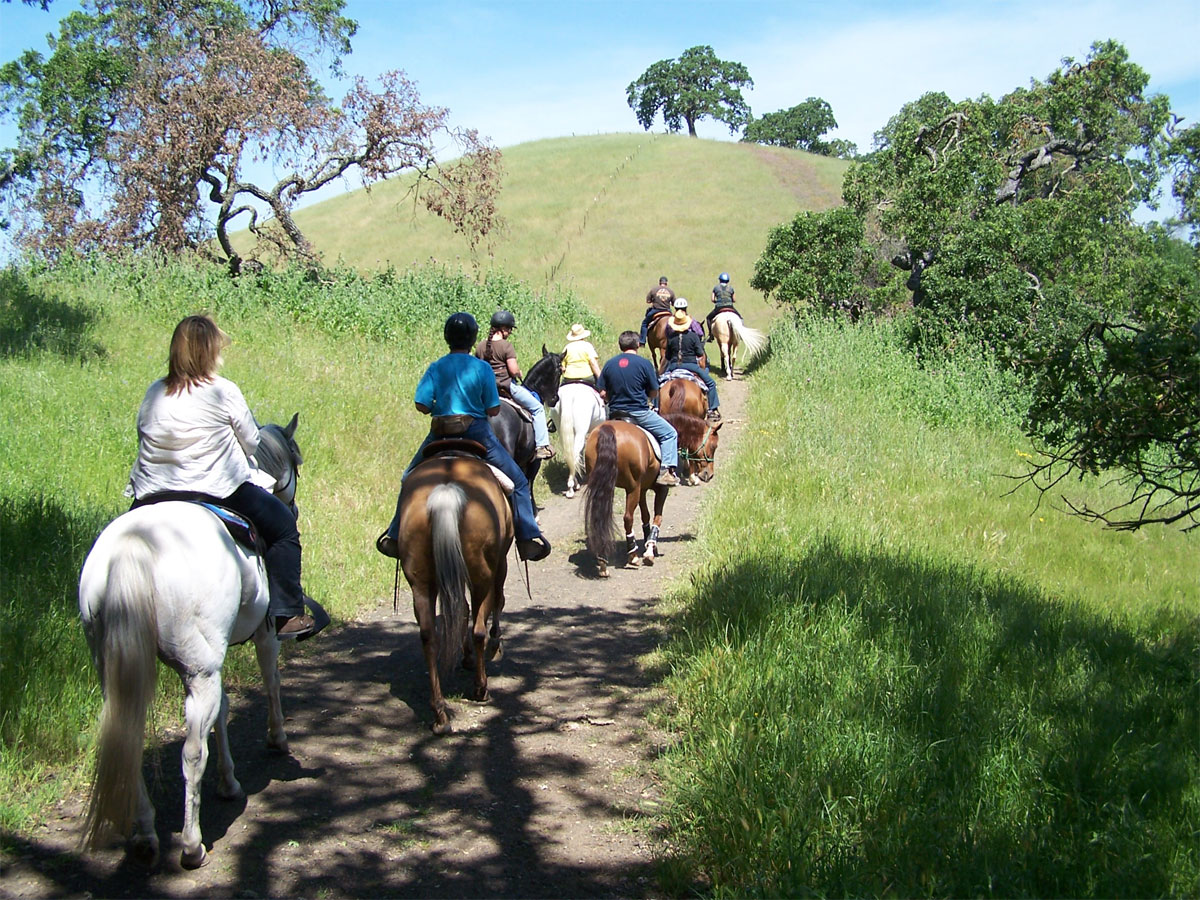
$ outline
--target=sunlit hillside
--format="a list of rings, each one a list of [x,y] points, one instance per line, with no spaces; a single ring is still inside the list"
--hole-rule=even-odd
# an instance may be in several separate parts
[[[730,271],[749,322],[761,324],[768,314],[765,304],[747,285],[769,229],[804,209],[823,209],[839,203],[844,161],[776,148],[658,134],[615,134],[542,140],[504,150],[504,186],[498,203],[507,228],[493,241],[494,264],[539,288],[554,283],[572,287],[584,302],[618,326],[639,320],[646,291],[665,273],[678,294],[701,301],[700,311],[707,312],[709,291],[721,271]],[[296,219],[330,264],[338,260],[370,271],[392,265],[400,269],[432,259],[452,264],[473,265],[465,240],[404,197],[408,180],[400,179],[304,208]]]

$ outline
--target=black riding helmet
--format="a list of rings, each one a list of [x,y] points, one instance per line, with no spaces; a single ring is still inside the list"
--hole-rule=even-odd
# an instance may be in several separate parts
[[[458,312],[451,315],[447,320],[444,327],[444,338],[450,349],[455,350],[472,349],[478,335],[478,325],[475,319],[471,314],[464,312]]]
[[[516,326],[515,318],[513,314],[506,310],[497,310],[492,316],[490,322],[491,329],[506,328],[515,330]]]

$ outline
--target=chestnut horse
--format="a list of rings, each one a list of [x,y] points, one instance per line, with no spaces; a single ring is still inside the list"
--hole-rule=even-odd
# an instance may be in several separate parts
[[[633,532],[634,509],[640,509],[644,542],[641,560],[646,565],[653,565],[662,514],[669,488],[655,484],[661,464],[652,451],[649,439],[643,430],[631,422],[608,420],[594,428],[589,435],[585,447],[586,466],[589,473],[584,513],[586,546],[597,560],[600,577],[608,577],[608,561],[614,549],[612,510],[615,490],[618,486],[625,491],[624,532],[626,536],[627,565],[637,566],[639,559],[637,540]],[[654,494],[654,516],[652,525],[646,495],[652,490]]]
[[[444,734],[451,729],[440,680],[461,650],[464,667],[474,667],[474,701],[488,701],[486,662],[501,655],[500,616],[505,603],[504,586],[507,573],[507,553],[515,534],[509,502],[487,463],[472,456],[434,456],[419,464],[404,480],[399,501],[400,565],[412,590],[413,604],[430,681],[434,734]],[[468,635],[468,591],[472,626]],[[436,616],[439,597],[442,616]]]
[[[710,481],[714,474],[716,453],[718,446],[721,423],[711,423],[704,418],[681,412],[667,412],[662,415],[677,431],[679,444],[679,475],[681,483],[697,484]]]
[[[661,375],[667,362],[666,356],[667,334],[673,314],[665,312],[653,319],[647,327],[647,344],[649,348],[652,362],[658,374]]]
[[[707,390],[689,376],[681,375],[662,382],[660,389],[660,413],[665,416],[669,413],[684,413],[701,418],[705,417],[708,411]],[[687,370],[673,370],[674,373]]]

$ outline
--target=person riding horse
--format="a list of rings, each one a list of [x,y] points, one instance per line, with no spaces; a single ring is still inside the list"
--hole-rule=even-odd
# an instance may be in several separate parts
[[[133,508],[169,499],[185,499],[211,503],[232,510],[250,521],[266,545],[264,554],[269,590],[268,616],[273,617],[278,639],[307,639],[329,624],[306,613],[301,582],[302,549],[295,514],[263,485],[273,485],[273,480],[250,461],[260,443],[260,430],[237,384],[216,374],[224,362],[224,349],[230,345],[230,338],[208,316],[192,315],[179,322],[170,342],[167,376],[149,385],[137,417],[138,453],[124,494],[134,498]]]
[[[652,364],[638,353],[638,335],[631,331],[624,331],[619,337],[620,354],[608,361],[602,369],[597,384],[602,397],[607,401],[610,412],[618,412],[653,435],[660,445],[662,466],[656,484],[663,486],[677,486],[678,441],[675,429],[653,409],[648,405],[657,402],[659,387],[657,374]]]
[[[491,365],[501,396],[507,395],[532,415],[536,458],[542,460],[554,457],[554,451],[550,444],[545,408],[537,396],[520,383],[521,373],[513,346],[508,339],[516,327],[515,318],[508,310],[498,310],[491,316],[488,337],[475,348],[475,355]]]
[[[707,333],[706,343],[714,340],[712,328],[713,320],[719,313],[727,311],[735,315],[740,319],[744,319],[735,307],[735,290],[730,284],[730,275],[726,271],[719,274],[718,284],[712,289],[712,298],[713,307],[706,317]]]
[[[668,285],[668,280],[667,276],[661,276],[657,286],[648,292],[646,298],[647,309],[641,327],[639,335],[639,346],[645,346],[648,339],[648,327],[652,319],[661,314],[671,312],[671,303],[677,298],[674,292]]]
[[[715,423],[721,421],[716,383],[707,369],[707,360],[703,343],[692,327],[693,321],[687,311],[689,304],[685,297],[674,300],[674,314],[668,326],[665,373],[674,370],[681,370],[691,372],[703,380],[707,388],[708,420]]]
[[[594,387],[600,373],[599,358],[597,351],[588,339],[590,332],[581,323],[574,323],[568,332],[562,360],[562,378],[560,386],[575,383],[586,383]]]
[[[536,522],[529,482],[518,465],[499,443],[487,419],[499,414],[501,403],[492,367],[471,354],[479,333],[477,322],[469,313],[459,312],[449,316],[444,326],[444,337],[450,352],[432,363],[420,379],[415,394],[415,404],[418,412],[432,416],[430,431],[406,470],[402,479],[422,461],[425,446],[442,437],[453,436],[480,443],[485,449],[487,461],[503,472],[514,484],[512,499],[517,548],[521,559],[536,561],[548,556],[552,549]],[[377,550],[387,556],[399,559],[398,541],[400,510],[398,497],[396,513],[388,527],[376,542]]]

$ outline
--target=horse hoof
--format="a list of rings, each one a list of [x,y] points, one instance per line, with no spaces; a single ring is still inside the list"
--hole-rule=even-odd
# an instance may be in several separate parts
[[[190,851],[185,848],[181,854],[181,866],[185,869],[197,869],[208,864],[209,860],[208,854],[202,844],[194,851]]]
[[[149,869],[153,869],[157,867],[159,859],[159,843],[156,835],[141,835],[131,838],[127,851],[128,857],[134,862]]]
[[[488,661],[497,661],[502,660],[504,656],[502,642],[498,639],[494,642],[489,642],[487,650],[487,657]]]
[[[219,798],[225,800],[235,800],[244,799],[246,795],[240,784],[235,779],[230,786],[223,785],[219,786],[217,792]]]
[[[572,489],[566,491],[564,496],[568,499],[573,499],[575,495],[575,491]]]
[[[476,691],[474,695],[474,702],[479,703],[491,703],[491,698],[490,693],[485,686],[482,691]]]
[[[654,552],[652,548],[646,552],[642,558],[642,564],[646,566],[654,566]]]
[[[441,736],[452,732],[452,727],[449,721],[445,720],[446,721],[436,721],[432,726],[432,730],[433,734]]]
[[[266,746],[268,751],[274,754],[289,755],[290,752],[288,740],[285,738],[278,740],[268,739]]]

